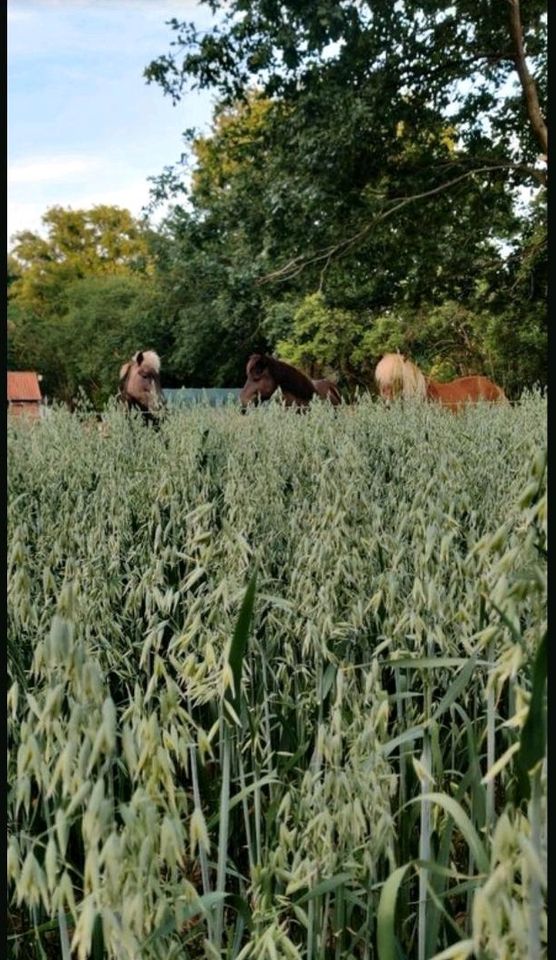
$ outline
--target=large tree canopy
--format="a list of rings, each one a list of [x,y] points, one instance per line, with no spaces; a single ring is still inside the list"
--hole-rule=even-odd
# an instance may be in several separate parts
[[[126,210],[115,206],[98,205],[89,210],[73,210],[55,206],[47,210],[41,219],[47,231],[46,238],[30,231],[21,231],[15,235],[10,260],[17,276],[10,288],[10,297],[20,306],[39,312],[52,312],[55,302],[61,296],[67,283],[88,277],[140,274],[146,275],[152,267],[145,228]]]
[[[547,154],[546,107],[546,7],[542,0],[515,0],[497,4],[487,0],[375,0],[368,2],[293,0],[231,0],[210,0],[209,5],[221,18],[211,31],[200,33],[193,24],[170,21],[176,35],[171,53],[152,62],[145,71],[148,80],[159,82],[176,101],[187,85],[215,89],[228,104],[244,96],[255,83],[265,94],[292,102],[308,99],[314,105],[331,89],[356,91],[366,98],[378,147],[395,146],[395,129],[407,119],[424,132],[432,119],[449,112],[462,147],[476,159],[507,165],[519,178],[542,180],[545,176],[533,166],[538,153]]]
[[[544,268],[542,219],[529,208],[517,214],[516,200],[536,193],[543,207],[545,174],[539,155],[546,152],[545,11],[543,3],[507,3],[347,2],[237,2],[209,4],[220,20],[211,31],[200,35],[193,26],[172,21],[175,39],[171,53],[150,64],[145,73],[177,101],[188,85],[215,89],[220,99],[211,136],[191,140],[195,168],[182,224],[198,255],[218,263],[223,288],[240,274],[259,317],[243,318],[246,339],[264,338],[311,364],[318,364],[324,329],[311,342],[305,326],[301,353],[299,309],[305,296],[320,292],[326,300],[321,309],[336,310],[353,334],[350,363],[345,363],[345,332],[336,339],[344,353],[330,359],[334,368],[362,375],[393,338],[379,335],[397,323],[397,342],[408,350],[426,342],[425,361],[437,363],[432,321],[421,339],[414,328],[445,302],[462,305],[482,332],[498,329],[501,354],[510,325],[517,353],[533,338],[533,357],[525,381],[542,377],[543,312],[530,304],[543,300],[542,283],[526,295],[514,275]],[[475,346],[464,357],[458,348],[459,370],[485,366],[486,355]],[[518,389],[517,370],[504,361],[504,373]],[[535,336],[521,329],[533,313]],[[167,175],[170,196],[179,181]]]

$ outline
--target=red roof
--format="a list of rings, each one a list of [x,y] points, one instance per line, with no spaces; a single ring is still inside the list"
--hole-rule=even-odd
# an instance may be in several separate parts
[[[24,371],[18,372],[8,371],[7,376],[7,398],[9,402],[41,401],[42,397],[37,373],[29,371]]]

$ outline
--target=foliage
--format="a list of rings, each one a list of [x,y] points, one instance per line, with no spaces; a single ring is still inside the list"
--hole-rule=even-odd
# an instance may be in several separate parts
[[[353,132],[370,133],[374,159],[359,171],[359,188],[376,181],[376,172],[399,166],[414,177],[415,158],[442,161],[445,174],[449,171],[448,157],[458,141],[456,164],[471,156],[486,162],[508,164],[516,176],[534,177],[527,167],[539,150],[529,112],[518,106],[517,87],[520,66],[510,13],[521,14],[517,2],[498,8],[485,1],[471,6],[466,0],[430,4],[427,0],[405,0],[395,8],[383,0],[371,7],[328,0],[319,4],[288,2],[279,5],[261,0],[247,5],[238,0],[227,5],[216,0],[209,5],[219,15],[211,31],[200,33],[193,25],[170,21],[175,37],[171,54],[151,63],[144,72],[149,82],[157,82],[176,101],[188,85],[214,89],[227,104],[244,98],[252,86],[302,112],[306,121],[304,158],[298,147],[294,122],[288,142],[293,168],[310,162],[319,183],[333,174],[340,177],[338,195],[343,200],[342,185],[352,179],[353,165],[337,162],[357,155]],[[541,0],[531,0],[523,9],[521,20],[525,50],[532,61],[531,84],[543,105],[546,98],[546,9]],[[326,145],[328,162],[316,167],[318,156]],[[518,157],[511,137],[519,140]],[[362,136],[360,150],[365,151],[366,136]],[[341,104],[344,108],[343,122],[339,123]],[[407,146],[412,157],[407,165]]]
[[[546,383],[546,175],[539,159],[546,133],[546,11],[542,0],[511,0],[503,4],[413,0],[367,4],[329,0],[319,2],[213,1],[214,26],[202,34],[174,19],[172,52],[147,66],[145,76],[177,100],[189,84],[211,89],[217,97],[210,133],[184,132],[187,149],[176,168],[169,166],[153,181],[153,201],[173,200],[173,211],[157,231],[118,208],[97,207],[87,212],[52,208],[45,216],[49,238],[19,233],[9,261],[9,361],[13,367],[35,366],[44,374],[48,395],[69,400],[80,385],[98,405],[115,388],[116,366],[110,382],[105,374],[119,350],[144,341],[162,354],[165,385],[229,386],[242,384],[247,356],[256,349],[278,351],[310,372],[335,371],[344,389],[372,388],[372,371],[380,355],[391,348],[406,350],[426,371],[441,378],[469,372],[490,374],[515,398],[526,387]]]
[[[430,405],[361,403],[334,409],[316,403],[301,417],[273,402],[249,414],[205,408],[170,415],[157,433],[109,408],[103,433],[88,429],[88,414],[56,410],[40,424],[9,424],[8,584],[8,855],[10,948],[20,945],[28,957],[71,941],[76,957],[300,957],[385,959],[390,946],[401,957],[459,951],[493,960],[503,956],[545,957],[546,796],[544,740],[530,732],[529,709],[542,718],[539,646],[546,618],[546,402],[539,394],[525,394],[516,406],[468,408],[456,417]],[[529,800],[515,791],[524,774],[532,780]]]
[[[354,366],[353,362],[359,344],[370,324],[369,318],[354,311],[343,310],[327,306],[323,294],[317,293],[304,298],[294,315],[290,339],[277,342],[276,349],[280,357],[303,369],[309,370],[312,376],[331,374],[348,383],[354,379]],[[373,378],[370,364],[365,371],[367,383]]]
[[[51,208],[42,219],[49,229],[47,239],[28,232],[19,233],[9,259],[8,319],[9,363],[15,369],[35,369],[43,373],[46,395],[71,401],[81,387],[98,405],[116,391],[118,370],[121,364],[141,343],[158,345],[163,338],[153,276],[153,259],[149,252],[148,235],[143,225],[133,219],[128,211],[115,207],[98,206],[88,211]]]
[[[200,223],[185,211],[177,210],[165,223],[153,246],[157,267],[157,288],[165,306],[165,317],[171,332],[172,344],[168,351],[164,370],[189,386],[234,386],[243,382],[246,360],[257,337],[262,346],[268,345],[261,331],[262,297],[255,284],[256,270],[239,221],[232,242],[215,213]]]
[[[393,11],[391,4],[319,3],[238,3],[210,5],[217,18],[214,28],[200,35],[193,26],[171,21],[175,39],[171,53],[148,65],[145,76],[177,100],[188,85],[211,88],[221,97],[210,136],[190,137],[193,176],[189,195],[188,242],[176,257],[184,262],[192,244],[208,264],[223,266],[224,288],[237,276],[242,278],[252,306],[242,318],[246,340],[266,338],[273,347],[284,345],[289,358],[306,356],[309,368],[325,359],[350,382],[369,381],[368,369],[386,348],[380,333],[386,323],[398,341],[423,340],[427,362],[444,372],[469,368],[504,370],[503,384],[512,392],[545,378],[545,296],[537,289],[531,296],[513,277],[530,267],[532,253],[546,257],[545,228],[533,208],[517,213],[518,186],[528,184],[540,212],[545,208],[544,174],[536,162],[540,148],[537,135],[544,123],[546,43],[544,3],[530,2],[521,11],[526,58],[514,54],[516,0],[502,7],[462,2],[437,4],[406,0]],[[338,310],[347,325],[334,356],[324,349],[325,331],[297,331],[296,310],[304,311],[315,290],[324,295],[327,313]],[[464,349],[459,321],[445,323],[454,301],[474,321],[473,349]],[[519,101],[524,67],[531,70],[529,87],[541,101],[536,118]],[[444,346],[431,343],[436,323],[441,338],[455,343],[455,356],[447,358]],[[421,331],[418,324],[440,309],[445,313]],[[222,337],[221,320],[211,320]]]
[[[10,294],[22,307],[37,313],[54,311],[67,282],[92,276],[125,275],[148,272],[149,266],[148,248],[143,228],[124,208],[98,205],[89,210],[72,210],[54,206],[41,217],[48,233],[46,239],[27,230],[16,234],[11,256],[19,266],[20,275],[11,287]]]

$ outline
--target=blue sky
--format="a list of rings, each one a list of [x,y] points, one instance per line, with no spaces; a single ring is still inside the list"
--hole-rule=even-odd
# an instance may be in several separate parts
[[[164,23],[173,17],[207,27],[214,21],[209,10],[190,0],[8,0],[8,240],[17,231],[27,229],[42,232],[41,217],[51,205],[83,209],[103,203],[125,207],[137,216],[150,197],[148,179],[179,158],[183,148],[182,133],[188,126],[206,130],[210,126],[214,97],[206,93],[189,93],[175,108],[158,85],[148,85],[141,73],[150,60],[169,51],[174,32]]]

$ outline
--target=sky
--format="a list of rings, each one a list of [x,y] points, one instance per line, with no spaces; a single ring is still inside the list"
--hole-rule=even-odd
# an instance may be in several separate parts
[[[142,72],[151,60],[169,52],[174,33],[164,22],[173,17],[207,28],[214,21],[209,9],[191,0],[8,0],[8,97],[8,250],[12,235],[24,229],[45,234],[40,217],[53,205],[88,209],[97,204],[119,205],[138,217],[149,200],[149,176],[159,175],[164,167],[177,161],[183,151],[182,131],[191,126],[203,131],[209,129],[215,97],[207,92],[188,92],[176,107],[158,84],[147,84]]]

